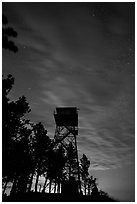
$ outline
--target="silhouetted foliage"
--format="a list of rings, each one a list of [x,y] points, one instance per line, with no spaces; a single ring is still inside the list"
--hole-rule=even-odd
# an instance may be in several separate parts
[[[88,170],[90,166],[90,162],[85,154],[83,154],[82,158],[80,160],[80,172],[83,183],[84,189],[84,193],[86,196],[87,185],[89,173]]]
[[[9,40],[10,37],[14,37],[13,38],[17,37],[17,33],[12,27],[8,27],[8,20],[7,18],[3,13],[2,18],[2,26],[3,24],[2,29],[2,48],[7,49],[11,51],[16,52],[18,51],[18,49],[14,42],[11,40]]]
[[[37,192],[37,189],[39,177],[40,175],[44,174],[46,164],[47,160],[47,151],[50,145],[51,141],[47,135],[47,131],[44,127],[42,123],[38,123],[38,124],[33,125],[34,138],[33,144],[33,148],[34,152],[33,153],[35,164],[36,177],[35,192]]]
[[[30,131],[25,127],[28,123],[28,121],[24,117],[25,114],[30,112],[30,109],[25,97],[24,96],[20,97],[17,101],[12,101],[8,98],[8,94],[10,91],[14,83],[14,78],[10,75],[8,75],[7,79],[3,79],[2,90],[2,103],[3,107],[2,116],[2,156],[3,167],[2,171],[3,177],[4,178],[9,181],[13,181],[15,177],[15,175],[19,172],[19,168],[21,167],[20,161],[21,156],[20,154],[21,146],[21,142],[22,142],[21,138],[26,137],[27,137],[27,132],[28,130],[30,135]],[[24,145],[26,149],[26,144]]]
[[[67,173],[66,171],[67,175],[66,173],[67,179],[70,179],[74,174],[78,172],[77,165],[77,160],[75,154],[76,156],[76,149],[75,149],[73,144],[70,142],[67,147],[67,158],[66,167]]]
[[[49,186],[49,193],[51,190],[51,185],[54,181],[55,186],[54,184],[54,191],[56,191],[56,186],[57,188],[58,194],[60,191],[61,181],[65,179],[65,165],[67,160],[64,149],[62,146],[57,147],[59,148],[54,148],[54,149],[49,151],[48,154],[48,163],[47,176],[50,181]]]

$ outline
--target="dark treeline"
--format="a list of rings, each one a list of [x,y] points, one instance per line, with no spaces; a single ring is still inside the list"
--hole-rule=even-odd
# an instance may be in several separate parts
[[[11,188],[10,189],[10,197],[17,195],[21,195],[28,194],[33,192],[34,194],[41,193],[42,195],[46,193],[61,193],[61,186],[62,182],[71,179],[70,171],[72,172],[76,167],[76,162],[73,157],[74,151],[70,143],[70,151],[66,154],[64,147],[61,145],[56,146],[53,139],[49,138],[47,134],[47,130],[41,122],[37,123],[32,122],[27,119],[27,114],[31,111],[28,103],[25,96],[19,97],[19,99],[15,101],[11,101],[8,95],[12,88],[14,84],[14,80],[13,76],[9,74],[6,79],[3,76],[2,89],[2,149],[2,173],[3,195],[3,200],[7,198],[7,189]],[[106,201],[113,201],[106,193],[98,189],[96,181],[96,178],[95,178],[89,174],[90,162],[86,155],[84,154],[79,161],[80,177],[82,189],[82,194],[86,196],[92,196],[92,198],[97,197],[103,200],[105,198]],[[8,22],[7,18],[3,15],[2,21],[3,23],[3,34],[2,38],[3,42],[3,48],[7,49],[14,52],[18,50],[16,45],[8,38],[18,36],[15,30],[7,26]]]
[[[47,186],[49,194],[54,187],[54,191],[60,193],[60,186],[62,181],[72,177],[68,174],[76,167],[75,162],[76,164],[75,158],[73,158],[74,151],[70,144],[70,150],[67,155],[63,146],[58,146],[54,145],[54,139],[50,139],[44,126],[41,122],[36,124],[25,118],[25,114],[29,113],[30,109],[29,105],[24,96],[20,97],[17,101],[12,101],[8,98],[8,94],[10,91],[14,82],[14,78],[10,75],[5,79],[3,79],[3,138],[2,142],[3,148],[3,195],[6,191],[7,183],[11,182],[12,186],[10,194],[14,194],[18,192],[22,192],[22,193],[31,191],[34,180],[35,182],[34,188],[35,192],[40,191],[45,192]],[[90,166],[90,162],[84,153],[79,163],[80,167],[80,173],[83,186],[83,193],[90,195],[92,190],[97,192],[96,179],[89,175],[88,171]],[[38,191],[39,182],[39,178],[42,176],[45,181]],[[70,170],[71,169],[68,173],[68,166]]]

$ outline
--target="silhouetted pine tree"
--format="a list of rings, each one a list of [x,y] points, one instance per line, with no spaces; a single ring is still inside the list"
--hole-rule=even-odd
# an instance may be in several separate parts
[[[11,51],[16,52],[18,51],[18,49],[14,42],[11,40],[8,39],[12,37],[13,38],[17,37],[17,33],[12,27],[8,27],[8,20],[7,18],[3,13],[2,18],[2,48],[7,49]]]
[[[40,123],[33,125],[34,139],[33,148],[34,152],[33,152],[35,164],[36,179],[35,188],[35,192],[37,192],[37,190],[39,178],[45,172],[45,168],[44,168],[46,164],[47,160],[47,153],[49,150],[50,145],[51,141],[49,137],[47,135],[47,131],[44,127],[42,123],[40,121]]]
[[[89,176],[89,172],[88,171],[90,166],[90,162],[86,155],[84,153],[82,157],[80,160],[80,172],[83,183],[84,189],[84,193],[86,196],[87,185],[89,177],[87,176]]]
[[[10,101],[8,97],[8,93],[9,93],[14,83],[14,78],[10,75],[8,75],[7,79],[3,79],[2,90],[2,104],[3,108],[2,115],[2,165],[2,174],[3,178],[6,178],[6,181],[14,181],[18,179],[17,175],[19,171],[19,163],[16,161],[19,161],[19,154],[16,154],[18,153],[14,151],[18,149],[19,142],[19,138],[21,137],[21,130],[23,130],[28,122],[24,117],[25,114],[30,112],[30,109],[25,97],[24,96],[20,97],[17,101]]]
[[[76,173],[78,173],[77,162],[76,154],[76,150],[72,143],[71,142],[67,145],[66,149],[67,147],[67,151],[66,158],[67,156],[66,169],[66,176],[68,180]]]
[[[59,146],[57,147],[59,148],[55,148],[50,151],[49,150],[48,159],[48,166],[47,175],[50,182],[49,185],[49,193],[51,190],[51,186],[54,182],[54,192],[56,192],[56,187],[59,187],[57,188],[58,190],[58,194],[59,192],[61,182],[64,178],[64,173],[65,165],[67,158],[66,158],[64,149],[61,145]]]

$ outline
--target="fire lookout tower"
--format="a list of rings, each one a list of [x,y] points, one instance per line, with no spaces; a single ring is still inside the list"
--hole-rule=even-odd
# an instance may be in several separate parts
[[[54,113],[54,115],[56,126],[55,134],[54,139],[56,144],[58,145],[62,145],[67,153],[68,157],[69,157],[70,154],[69,163],[68,161],[69,165],[66,169],[67,169],[67,180],[62,182],[62,188],[61,192],[64,193],[68,193],[68,189],[73,191],[74,194],[78,193],[78,195],[81,191],[80,177],[79,166],[78,157],[77,142],[76,137],[78,134],[78,109],[75,107],[57,107]],[[72,161],[73,159],[73,163]]]

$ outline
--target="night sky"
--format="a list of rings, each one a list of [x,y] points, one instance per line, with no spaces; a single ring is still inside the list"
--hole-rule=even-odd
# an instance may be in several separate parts
[[[79,108],[79,129],[78,142],[79,158],[84,152],[91,161],[91,174],[98,178],[99,187],[110,195],[123,201],[134,201],[134,161],[135,157],[134,152],[135,147],[134,124],[134,118],[135,106],[134,102],[135,83],[134,46],[135,42],[134,37],[134,3],[48,3],[34,3],[2,3],[3,13],[8,17],[9,25],[13,27],[18,33],[18,37],[14,41],[20,50],[15,54],[7,50],[3,50],[3,72],[4,76],[10,73],[15,77],[15,85],[10,94],[10,98],[15,100],[20,96],[25,95],[30,105],[32,112],[27,116],[34,122],[43,122],[48,131],[48,135],[53,138],[55,130],[55,124],[53,116],[53,112],[57,106],[75,106]]]

